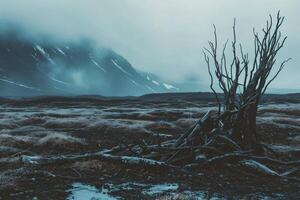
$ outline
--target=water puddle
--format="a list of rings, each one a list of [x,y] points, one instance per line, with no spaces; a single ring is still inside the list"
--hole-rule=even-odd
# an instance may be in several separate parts
[[[127,182],[120,184],[105,184],[98,188],[94,186],[78,182],[72,184],[71,188],[65,191],[69,193],[67,200],[108,200],[143,199],[178,199],[201,200],[208,199],[213,200],[217,200],[232,199],[232,197],[225,197],[217,193],[212,193],[208,191],[204,190],[182,190],[179,185],[180,184],[174,183],[148,184],[132,182]],[[245,195],[243,199],[261,199],[265,200],[276,199],[282,199],[283,195],[279,193],[274,193],[270,196],[262,193],[250,193]]]
[[[224,199],[216,195],[212,195],[207,192],[203,191],[179,191],[179,185],[175,183],[165,183],[161,184],[149,185],[141,183],[127,182],[129,183],[125,183],[116,185],[112,184],[106,184],[99,188],[87,184],[79,183],[74,183],[70,189],[66,191],[70,194],[67,200],[80,200],[84,199],[91,200],[117,200],[128,199],[123,195],[130,194],[135,194],[139,197],[150,197],[155,198],[159,197],[163,198],[164,197],[168,199],[187,199],[200,200],[209,198],[210,199]],[[115,195],[122,193],[122,196]]]
[[[117,200],[122,198],[120,198],[111,196],[109,193],[109,190],[105,188],[98,189],[95,187],[90,185],[79,183],[74,183],[71,189],[67,190],[67,192],[71,193],[67,199],[68,200]]]

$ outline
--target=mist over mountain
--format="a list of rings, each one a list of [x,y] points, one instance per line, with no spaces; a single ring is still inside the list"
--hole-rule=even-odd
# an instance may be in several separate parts
[[[123,57],[111,49],[97,46],[88,40],[84,40],[68,42],[34,39],[25,35],[20,35],[20,31],[13,29],[7,29],[1,32],[0,43],[0,96],[21,96],[44,95],[74,95],[93,94],[109,96],[117,96],[140,95],[148,93],[167,92],[175,92],[180,90],[176,87],[163,81],[155,75],[145,72],[138,71]]]

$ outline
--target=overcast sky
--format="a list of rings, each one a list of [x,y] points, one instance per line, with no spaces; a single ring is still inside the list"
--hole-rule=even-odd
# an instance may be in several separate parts
[[[237,18],[238,39],[251,51],[252,41],[252,27],[260,30],[265,23],[269,13],[274,14],[280,9],[286,20],[282,32],[288,36],[287,43],[281,53],[281,58],[292,57],[292,61],[287,64],[286,68],[271,87],[289,88],[300,89],[300,37],[299,14],[300,0],[80,0],[0,0],[0,22],[7,21],[21,25],[28,32],[34,35],[49,35],[58,39],[75,40],[82,37],[88,37],[100,44],[111,48],[122,55],[131,62],[136,69],[158,74],[165,79],[170,81],[199,80],[204,86],[208,85],[206,65],[203,60],[202,49],[212,37],[212,24],[216,25],[219,33],[220,39],[224,41],[231,36],[231,29],[234,17]]]

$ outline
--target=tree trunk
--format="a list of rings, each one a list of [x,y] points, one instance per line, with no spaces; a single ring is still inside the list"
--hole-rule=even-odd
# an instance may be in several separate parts
[[[243,109],[242,109],[238,112],[234,123],[233,132],[233,136],[240,145],[246,149],[251,149],[256,146],[257,141],[256,134],[256,125],[257,105],[255,104],[251,104]]]

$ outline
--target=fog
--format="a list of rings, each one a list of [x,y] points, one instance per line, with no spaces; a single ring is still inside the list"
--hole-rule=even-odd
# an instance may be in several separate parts
[[[207,71],[202,52],[203,47],[207,45],[207,41],[212,39],[213,28],[212,23],[217,26],[220,40],[224,41],[231,38],[232,24],[235,16],[237,20],[238,39],[251,53],[252,49],[252,28],[256,26],[256,30],[261,30],[269,14],[275,14],[280,9],[282,14],[287,17],[282,31],[288,38],[286,45],[280,54],[280,59],[291,57],[292,59],[278,78],[271,86],[272,88],[295,89],[300,89],[299,75],[300,71],[300,54],[298,53],[300,45],[300,29],[298,25],[300,0],[253,0],[249,1],[241,0],[88,0],[63,0],[28,0],[24,1],[16,0],[0,1],[0,23],[12,23],[21,27],[24,32],[32,37],[47,37],[57,40],[78,40],[82,38],[88,38],[94,40],[97,44],[111,48],[129,60],[136,69],[154,73],[169,81],[176,82],[195,82],[203,91],[208,85],[209,81],[207,75]]]

